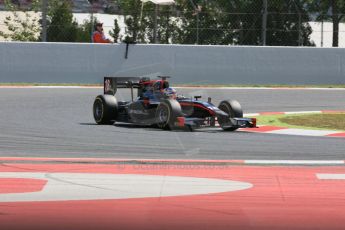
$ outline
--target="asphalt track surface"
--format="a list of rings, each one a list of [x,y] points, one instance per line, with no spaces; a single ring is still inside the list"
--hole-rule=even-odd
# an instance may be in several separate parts
[[[104,126],[95,125],[92,115],[92,106],[95,96],[102,93],[102,89],[2,89],[0,91],[0,157],[47,157],[106,158],[167,159],[252,159],[283,160],[345,160],[345,140],[341,138],[319,137],[312,137],[236,132],[225,132],[220,129],[206,129],[194,132],[174,131],[164,131],[149,127],[135,127],[126,125]],[[245,113],[266,112],[333,110],[345,110],[345,90],[338,90],[264,89],[178,89],[184,96],[202,95],[204,100],[209,96],[213,97],[213,102],[217,105],[221,99],[236,99],[241,103]],[[121,90],[118,94],[119,99],[129,99],[129,90]]]

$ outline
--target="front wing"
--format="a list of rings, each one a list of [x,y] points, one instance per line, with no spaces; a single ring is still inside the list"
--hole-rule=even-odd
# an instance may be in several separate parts
[[[176,127],[188,127],[197,128],[210,127],[214,127],[219,126],[218,122],[217,121],[214,117],[212,117],[208,119],[201,118],[183,117],[177,117],[175,124]],[[224,124],[223,124],[222,128],[256,128],[256,118],[230,118],[228,123]]]

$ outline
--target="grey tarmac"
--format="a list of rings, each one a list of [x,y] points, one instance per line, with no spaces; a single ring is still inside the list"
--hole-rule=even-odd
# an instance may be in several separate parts
[[[8,89],[0,88],[0,157],[9,157],[100,158],[170,159],[246,159],[287,160],[345,160],[345,138],[309,137],[237,132],[225,132],[217,128],[209,128],[193,132],[177,131],[164,131],[149,127],[140,127],[129,125],[99,126],[95,124],[92,115],[92,105],[95,97],[102,93],[102,89],[71,89],[37,88]],[[202,95],[205,101],[209,95],[216,106],[223,99],[236,99],[241,103],[245,113],[267,112],[304,111],[331,110],[345,110],[345,90],[266,89],[197,89],[179,89],[178,91],[185,96]],[[117,96],[119,100],[129,99],[130,94],[128,90],[120,90]]]

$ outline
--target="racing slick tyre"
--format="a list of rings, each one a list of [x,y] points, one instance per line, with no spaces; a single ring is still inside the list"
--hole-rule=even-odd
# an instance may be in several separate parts
[[[109,95],[100,95],[95,98],[95,100],[93,106],[93,112],[94,118],[97,124],[107,124],[111,125],[115,122],[117,115],[118,104],[116,99],[115,96]]]
[[[225,127],[224,125],[229,123],[229,118],[242,118],[243,116],[243,111],[239,102],[235,100],[223,100],[225,101],[221,101],[218,107],[219,109],[223,111],[229,115],[229,117],[218,117],[218,122],[222,129],[226,131],[234,131],[238,129],[237,127]]]
[[[174,128],[177,117],[182,116],[182,110],[180,104],[176,100],[170,99],[165,99],[167,100],[162,100],[158,107],[157,107],[155,116],[156,120],[156,123],[159,128],[166,130],[170,130]]]

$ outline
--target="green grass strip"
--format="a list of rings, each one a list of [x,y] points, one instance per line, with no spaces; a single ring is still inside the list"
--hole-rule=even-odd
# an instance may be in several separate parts
[[[307,114],[285,115],[265,115],[257,117],[259,125],[266,125],[282,127],[291,128],[307,129],[318,130],[334,130],[345,131],[345,113],[325,113],[321,114]]]

